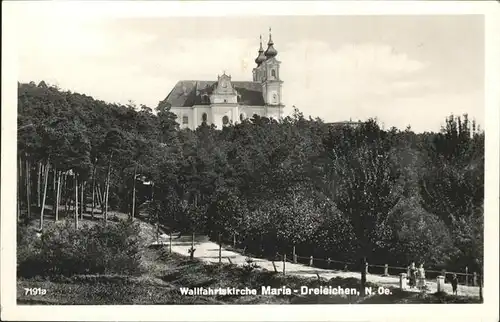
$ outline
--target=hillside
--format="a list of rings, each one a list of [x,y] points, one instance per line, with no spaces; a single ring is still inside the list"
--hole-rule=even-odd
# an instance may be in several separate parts
[[[211,264],[199,259],[191,260],[186,256],[168,252],[167,247],[148,247],[155,238],[154,227],[136,218],[137,223],[140,227],[139,236],[141,273],[137,275],[99,274],[80,274],[67,277],[58,276],[48,277],[22,278],[18,280],[18,304],[39,304],[62,305],[72,304],[83,305],[110,304],[279,304],[341,304],[356,303],[360,304],[387,303],[438,303],[442,302],[465,303],[478,302],[478,299],[460,296],[456,297],[443,295],[423,294],[412,292],[402,292],[395,288],[391,288],[392,295],[375,295],[365,298],[357,296],[323,295],[246,295],[242,296],[228,295],[213,296],[209,295],[188,296],[181,293],[180,289],[201,287],[214,289],[219,288],[257,289],[259,294],[263,285],[278,289],[284,286],[295,289],[305,286],[312,288],[321,286],[326,287],[359,288],[359,280],[355,278],[344,278],[338,277],[327,279],[306,278],[298,276],[283,276],[278,273],[256,269],[249,269],[247,265],[240,266],[233,264]],[[46,295],[35,295],[25,294],[25,287],[47,289]],[[111,217],[115,220],[127,219],[125,214],[113,213]],[[82,220],[82,225],[95,225],[96,221]],[[369,285],[375,289],[379,286],[370,282]],[[30,229],[36,232],[36,222]],[[61,222],[56,225],[62,228],[65,223]],[[54,225],[54,221],[47,224]]]

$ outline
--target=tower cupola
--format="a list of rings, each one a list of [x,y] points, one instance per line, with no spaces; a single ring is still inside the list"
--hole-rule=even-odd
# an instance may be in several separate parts
[[[266,60],[266,56],[264,55],[264,51],[262,45],[262,36],[260,36],[260,47],[258,53],[259,53],[257,58],[255,59],[255,63],[259,66]]]
[[[269,59],[275,57],[277,54],[278,53],[276,49],[273,47],[274,43],[272,39],[271,28],[269,28],[269,36],[268,47],[264,54],[268,60]]]

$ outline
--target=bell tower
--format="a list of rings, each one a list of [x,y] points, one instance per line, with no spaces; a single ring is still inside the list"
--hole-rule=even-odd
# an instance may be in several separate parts
[[[273,106],[277,107],[282,106],[282,99],[281,101],[282,93],[282,86],[283,82],[280,77],[280,66],[281,62],[277,60],[276,55],[277,57],[278,52],[274,47],[274,43],[272,39],[271,28],[269,28],[269,36],[268,47],[264,54],[266,59],[262,62],[261,66],[263,67],[262,74],[265,76],[261,79],[263,90],[264,100],[267,106]]]

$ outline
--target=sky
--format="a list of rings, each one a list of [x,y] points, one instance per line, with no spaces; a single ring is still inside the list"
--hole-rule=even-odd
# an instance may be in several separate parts
[[[178,80],[216,80],[224,71],[237,81],[251,81],[261,34],[266,48],[270,26],[281,66],[280,75],[283,82],[282,100],[286,106],[284,114],[289,114],[294,105],[307,116],[319,117],[328,122],[377,118],[386,129],[393,126],[403,129],[410,125],[415,132],[438,131],[447,116],[467,113],[480,124],[484,125],[484,21],[481,15],[438,15],[286,16],[204,17],[159,17],[91,18],[84,15],[57,15],[49,10],[42,13],[27,10],[18,23],[18,81],[24,82],[44,80],[65,89],[86,94],[108,102],[145,104],[153,108],[164,99]]]

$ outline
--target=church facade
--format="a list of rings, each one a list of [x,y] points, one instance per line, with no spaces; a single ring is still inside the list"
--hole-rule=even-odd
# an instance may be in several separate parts
[[[252,71],[253,75],[253,81],[233,81],[230,75],[223,74],[218,76],[216,81],[203,81],[199,80],[179,81],[161,104],[167,104],[176,116],[181,128],[188,128],[194,130],[204,122],[209,125],[213,124],[219,129],[232,123],[237,123],[256,114],[262,116],[278,119],[283,116],[282,89],[283,82],[280,77],[280,66],[281,62],[276,59],[277,51],[274,47],[270,29],[267,48],[264,52],[261,38],[258,56],[255,60],[256,66]]]

